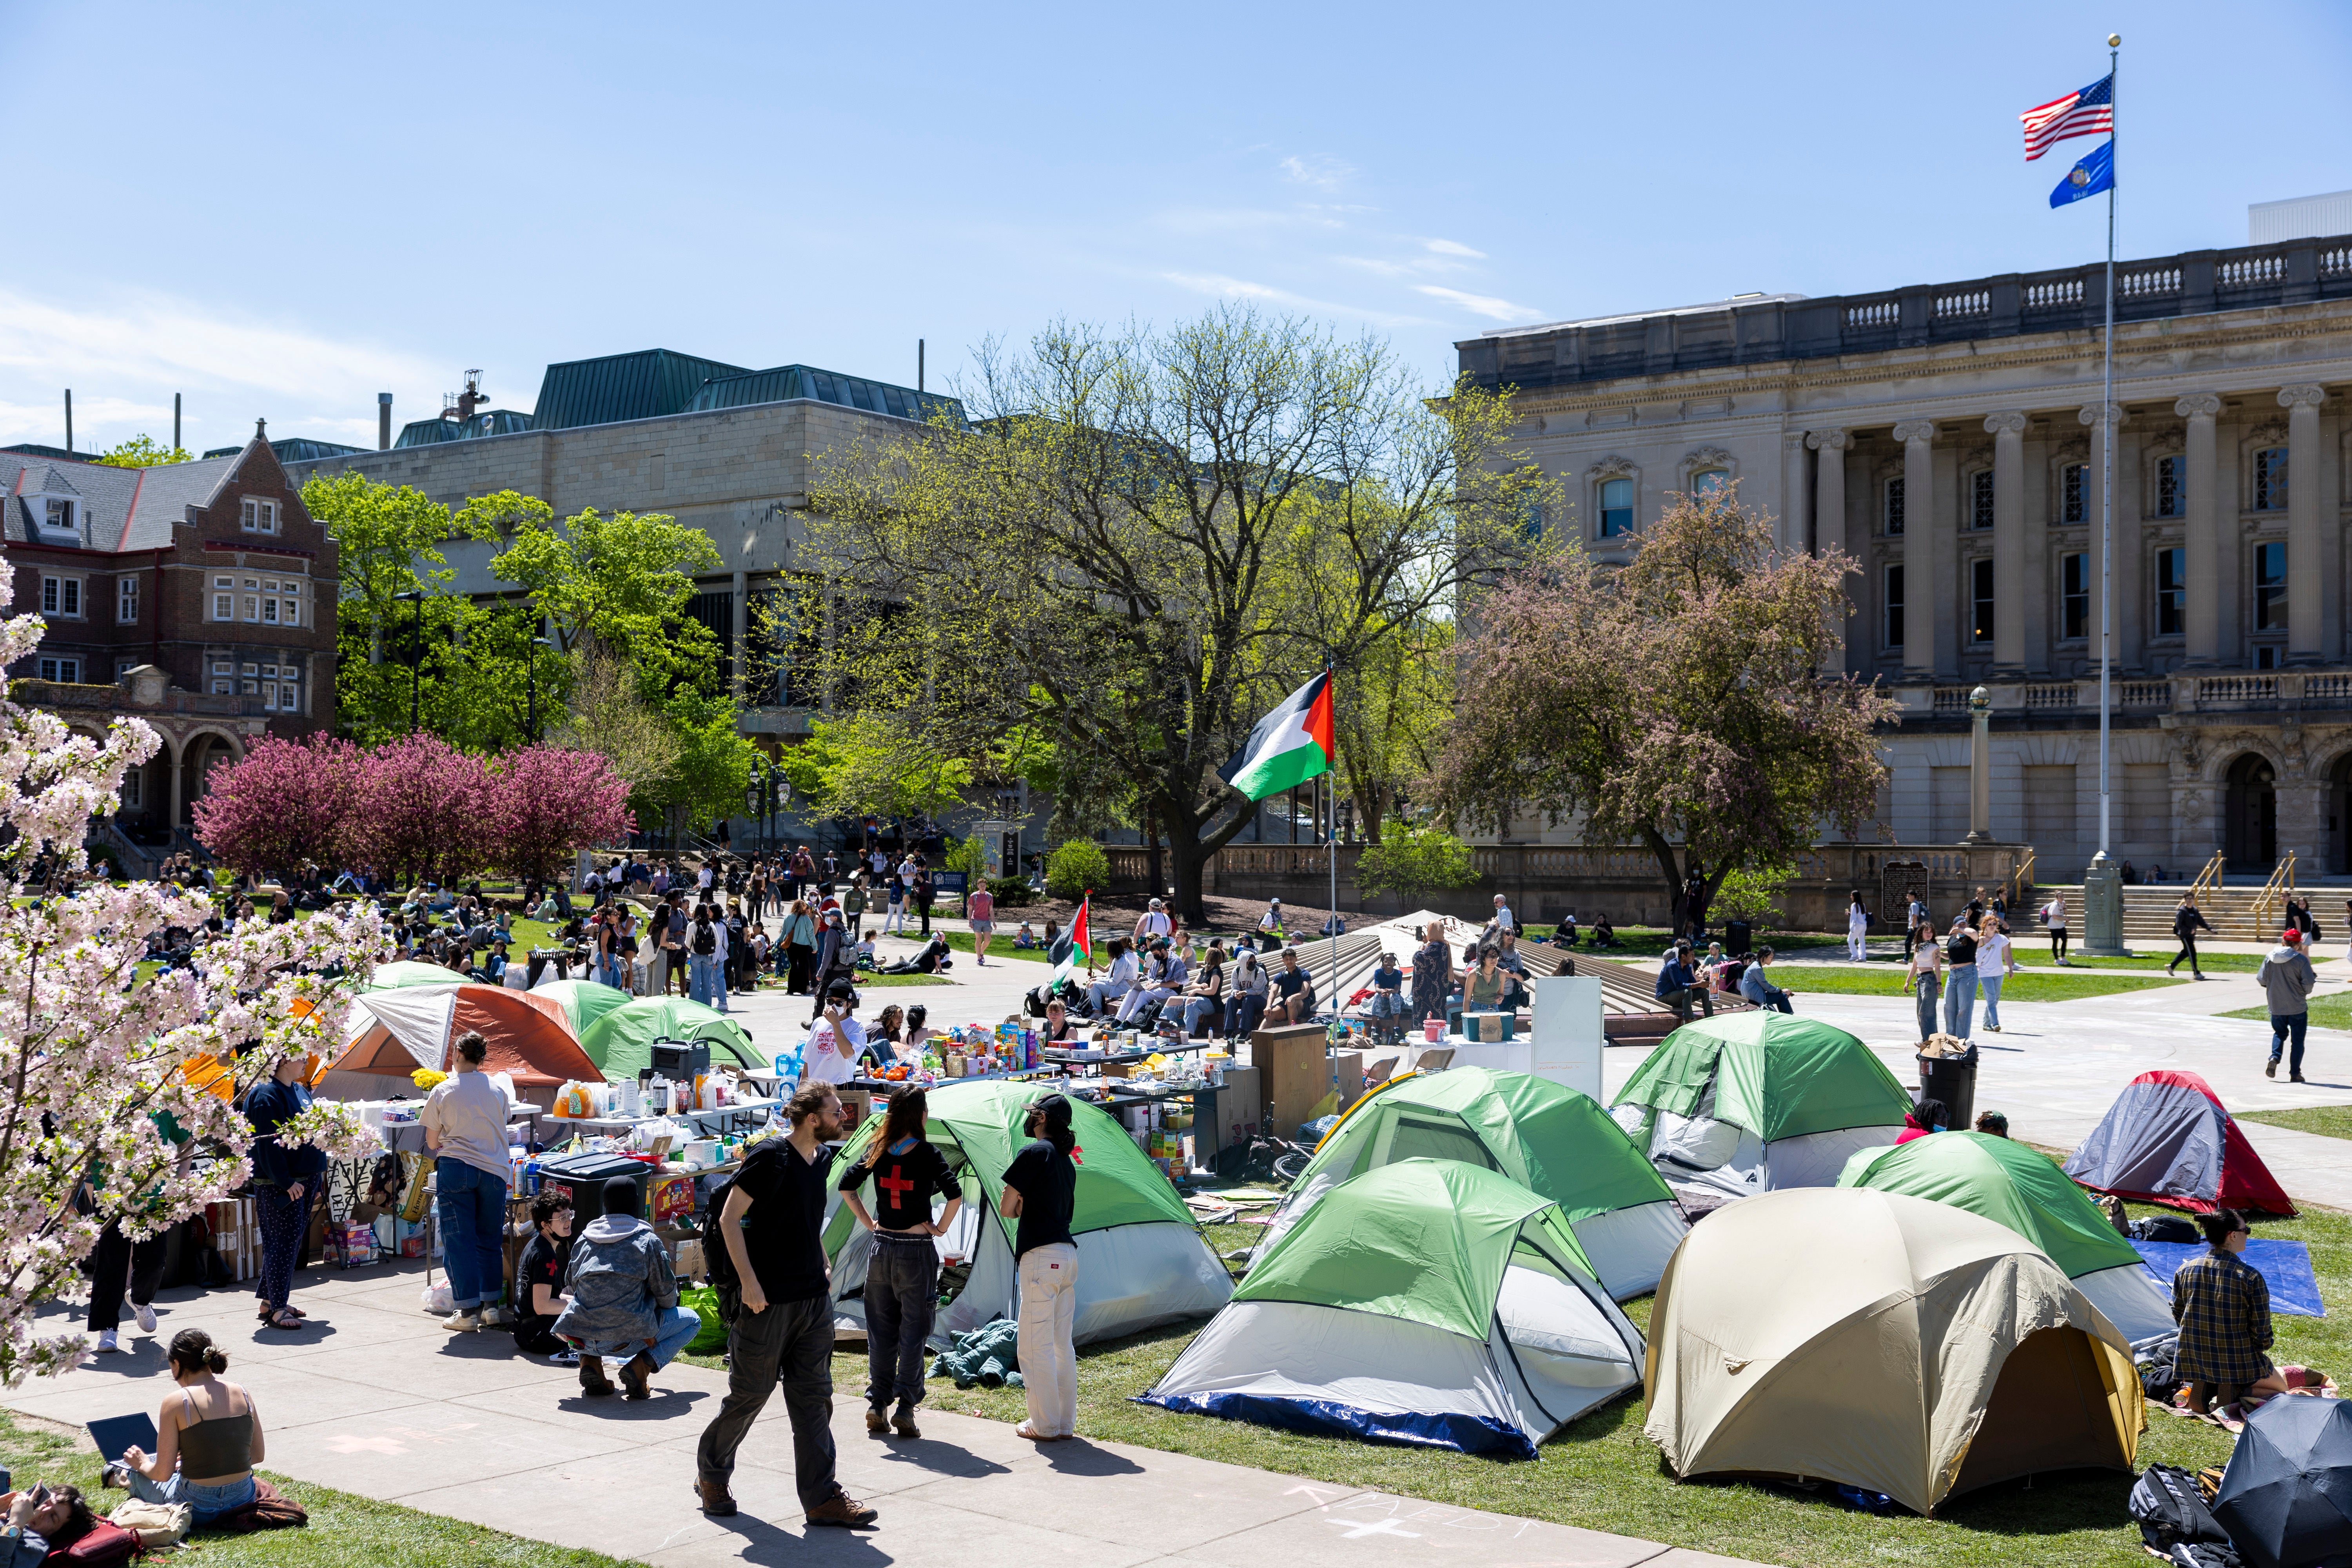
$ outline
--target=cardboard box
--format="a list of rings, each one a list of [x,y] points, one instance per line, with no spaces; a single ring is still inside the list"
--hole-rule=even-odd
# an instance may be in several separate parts
[[[1513,1038],[1516,1015],[1508,1012],[1465,1012],[1463,1016],[1463,1033],[1465,1038],[1474,1043],[1500,1043]]]
[[[1244,1147],[1259,1134],[1262,1112],[1261,1074],[1257,1068],[1227,1067],[1223,1074],[1224,1085],[1217,1093],[1214,1111],[1211,1119],[1211,1156],[1228,1148]]]
[[[655,1225],[670,1224],[692,1215],[695,1198],[695,1178],[689,1172],[656,1176],[651,1183],[649,1212],[646,1217]]]
[[[1340,1051],[1334,1053],[1333,1059],[1338,1081],[1340,1110],[1344,1110],[1352,1106],[1364,1091],[1364,1053],[1358,1051]]]

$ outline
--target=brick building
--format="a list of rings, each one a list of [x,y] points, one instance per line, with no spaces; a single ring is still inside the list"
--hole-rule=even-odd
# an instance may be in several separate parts
[[[338,545],[309,515],[269,443],[259,435],[235,455],[141,469],[110,468],[20,449],[0,450],[0,493],[8,498],[1,535],[13,574],[15,611],[42,613],[49,629],[36,656],[7,671],[16,700],[55,710],[96,734],[118,713],[151,722],[165,742],[158,756],[126,782],[121,822],[137,847],[161,851],[173,827],[186,825],[209,768],[239,756],[262,733],[295,736],[333,728]]]

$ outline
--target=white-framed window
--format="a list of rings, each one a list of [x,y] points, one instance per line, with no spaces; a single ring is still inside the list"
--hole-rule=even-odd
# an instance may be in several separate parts
[[[214,583],[213,609],[213,619],[225,622],[234,620],[234,578],[226,576],[216,576]]]
[[[288,712],[299,711],[299,688],[296,684],[281,683],[278,689],[280,710]]]
[[[242,695],[257,695],[258,683],[252,679],[244,679],[242,683]]]
[[[1970,562],[1971,640],[1977,643],[1990,643],[1994,637],[1995,599],[1994,595],[1994,562],[1990,558],[1979,557]]]
[[[1969,475],[1969,527],[1975,530],[1991,530],[1995,524],[1996,509],[1995,505],[1994,475],[1990,469],[1979,469]]]
[[[257,662],[245,662],[241,668],[241,675],[247,677],[257,676],[260,670]]]
[[[2253,479],[2252,509],[2258,510],[2283,510],[2288,506],[2288,448],[2270,447],[2253,453]]]
[[[2087,522],[2087,464],[2075,463],[2063,466],[2061,470],[2061,496],[2060,521],[2064,523],[2074,524]]]
[[[1629,534],[1633,526],[1633,486],[1631,479],[1621,477],[1602,480],[1599,487],[1599,509],[1600,537],[1605,539]]]
[[[79,683],[81,679],[81,662],[79,658],[66,657],[43,657],[38,660],[39,679],[72,684]]]
[[[1890,649],[1903,647],[1905,640],[1905,567],[1900,564],[1890,564],[1884,569],[1884,645]]]
[[[42,523],[47,530],[68,533],[76,533],[75,516],[75,504],[70,499],[44,498]]]
[[[233,695],[234,681],[225,679],[215,679],[211,683],[211,692],[215,695]]]
[[[140,582],[136,575],[125,574],[117,578],[117,621],[119,625],[136,625],[139,619]]]
[[[241,512],[241,527],[247,531],[273,534],[278,531],[278,503],[273,500],[252,499],[243,500]]]
[[[2159,517],[2178,517],[2185,515],[2186,483],[2187,479],[2185,458],[2176,455],[2159,458],[2156,464],[2156,515]]]
[[[2061,640],[2082,640],[2088,637],[2090,595],[2089,559],[2087,552],[2070,552],[2061,556]]]
[[[1689,493],[1696,500],[1720,492],[1729,481],[1728,471],[1721,468],[1708,468],[1694,473],[1690,479]]]
[[[261,600],[261,620],[263,624],[275,625],[278,623],[279,600],[272,593],[264,595]],[[275,584],[268,585],[274,590]]]
[[[2271,541],[2256,543],[2253,552],[2254,573],[2253,629],[2258,632],[2288,630],[2287,545],[2283,542]]]
[[[2156,551],[2156,635],[2161,637],[2182,636],[2185,628],[2185,600],[2186,549],[2174,547]]]
[[[257,623],[260,620],[259,608],[260,600],[257,592],[259,581],[254,578],[245,578],[242,583],[244,593],[242,598],[242,617],[246,622]]]
[[[1901,535],[1905,531],[1905,479],[1897,475],[1886,480],[1884,490],[1884,531],[1890,536]]]
[[[41,578],[41,610],[44,615],[79,618],[82,615],[82,580],[78,577],[44,574]]]
[[[135,809],[143,805],[142,794],[143,768],[133,767],[126,770],[122,777],[120,789],[120,803],[122,807]]]
[[[290,626],[299,626],[302,624],[301,584],[296,581],[288,581],[282,584],[283,595],[279,602],[279,624]],[[1535,537],[1541,537],[1542,519],[1539,507]]]

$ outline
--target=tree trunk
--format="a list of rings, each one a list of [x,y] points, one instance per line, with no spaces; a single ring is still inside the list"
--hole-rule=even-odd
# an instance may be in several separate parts
[[[1169,819],[1167,853],[1174,880],[1174,916],[1194,930],[1205,929],[1208,923],[1203,886],[1206,861],[1216,849],[1202,842],[1196,826],[1179,816]],[[1154,843],[1154,879],[1157,890],[1159,850]]]
[[[1674,847],[1662,833],[1654,828],[1645,827],[1641,831],[1643,841],[1650,847],[1661,868],[1664,882],[1668,893],[1668,926],[1678,931],[1682,922],[1683,876]]]

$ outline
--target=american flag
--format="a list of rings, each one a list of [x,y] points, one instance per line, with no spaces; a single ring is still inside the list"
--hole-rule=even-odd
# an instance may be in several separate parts
[[[2113,74],[2089,86],[2025,112],[2020,116],[2024,129],[2026,161],[2036,160],[2058,141],[2084,135],[2113,132]]]

